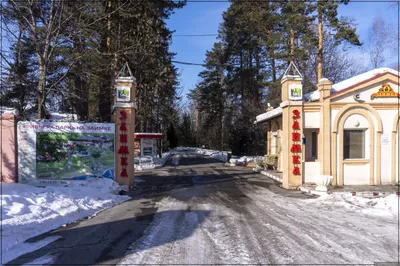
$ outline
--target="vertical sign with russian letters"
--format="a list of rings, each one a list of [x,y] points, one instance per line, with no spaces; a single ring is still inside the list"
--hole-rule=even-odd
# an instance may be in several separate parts
[[[295,175],[301,175],[300,167],[301,161],[300,155],[302,154],[301,135],[301,129],[299,124],[300,116],[300,111],[296,109],[292,111],[292,117],[293,121],[292,126],[292,143],[291,147],[292,159],[293,169],[292,174]]]
[[[116,79],[116,94],[114,106],[114,110],[117,135],[115,159],[116,164],[115,169],[115,178],[118,183],[122,185],[128,185],[132,191],[134,184],[134,143],[135,121],[135,108],[136,110],[135,100],[136,79],[133,77],[120,77]]]

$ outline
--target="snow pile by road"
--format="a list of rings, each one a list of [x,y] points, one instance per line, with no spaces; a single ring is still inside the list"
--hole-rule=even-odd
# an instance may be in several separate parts
[[[162,158],[160,158],[156,156],[145,156],[135,157],[135,170],[139,171],[147,169],[153,169],[158,168],[163,166],[170,157],[171,153],[172,152],[167,152],[162,154]]]
[[[379,216],[398,216],[399,207],[399,198],[396,194],[392,194],[388,196],[380,198],[366,198],[357,196],[353,196],[349,193],[335,193],[333,194],[328,194],[320,196],[315,202],[316,206],[332,206],[340,208],[344,208],[353,211],[359,212],[370,215]],[[313,201],[307,201],[310,203]]]
[[[239,166],[246,165],[250,163],[255,164],[260,161],[262,161],[264,160],[263,156],[241,156],[243,157],[232,156],[232,159],[230,159],[230,163],[234,165]]]
[[[223,151],[211,150],[198,148],[194,148],[194,151],[199,154],[205,155],[218,160],[227,162],[227,152]]]
[[[212,150],[199,148],[181,147],[179,147],[175,149],[176,151],[189,150],[195,152],[199,154],[205,155],[218,160],[222,161],[227,162],[227,159],[228,155],[227,151]],[[263,161],[263,156],[240,156],[242,157],[235,156],[230,157],[233,159],[235,165],[246,165],[249,163],[255,163],[259,161]]]
[[[29,251],[29,244],[22,243],[27,239],[39,235],[80,219],[91,216],[105,209],[116,205],[131,198],[117,195],[113,194],[119,190],[119,185],[112,180],[107,178],[98,178],[85,181],[77,181],[73,183],[68,187],[58,187],[52,186],[41,188],[29,185],[14,183],[1,183],[2,189],[1,198],[2,210],[2,221],[1,242],[2,264],[11,260],[23,253],[22,247],[26,246],[26,251]]]

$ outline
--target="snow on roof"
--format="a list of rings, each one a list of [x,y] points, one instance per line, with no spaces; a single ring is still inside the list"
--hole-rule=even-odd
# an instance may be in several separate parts
[[[379,68],[372,70],[353,77],[332,85],[331,94],[333,94],[355,85],[379,75],[386,73],[391,73],[397,76],[399,76],[399,72],[390,68]],[[319,91],[315,91],[311,92],[304,95],[304,100],[307,101],[315,101],[319,99]]]
[[[17,115],[18,111],[14,108],[5,106],[0,106],[0,114],[12,114]]]
[[[137,139],[144,138],[157,139],[161,139],[163,135],[161,134],[163,133],[153,133],[137,132],[139,133],[134,133],[134,138]]]
[[[282,108],[280,107],[277,108],[272,110],[265,113],[261,114],[256,117],[256,121],[254,121],[255,124],[260,122],[265,121],[278,116],[282,114]]]
[[[56,112],[52,113],[51,112],[49,120],[58,121],[77,121],[78,119],[77,115],[76,114],[60,113],[54,113]]]
[[[350,87],[375,77],[375,76],[380,75],[386,73],[391,73],[397,76],[400,76],[398,71],[388,68],[379,68],[372,70],[337,83],[332,85],[331,94],[339,92]],[[254,121],[255,124],[260,122],[265,121],[280,115],[282,112],[282,107],[277,108],[272,110],[268,112],[261,114],[256,117],[256,121]],[[304,101],[314,101],[318,100],[320,96],[318,90],[305,94],[304,95]]]

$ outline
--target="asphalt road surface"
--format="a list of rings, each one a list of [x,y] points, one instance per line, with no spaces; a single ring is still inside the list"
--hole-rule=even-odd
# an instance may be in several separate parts
[[[315,198],[304,194],[299,191],[287,191],[281,188],[277,182],[243,167],[226,167],[222,162],[202,156],[183,151],[171,158],[164,168],[151,170],[136,175],[143,181],[138,184],[131,200],[100,213],[94,217],[28,240],[34,242],[53,236],[61,237],[56,241],[12,261],[6,265],[38,264],[45,262],[55,265],[128,265],[149,264],[162,265],[179,264],[183,265],[198,264],[369,264],[378,261],[397,261],[397,219],[365,216],[357,212],[350,212],[341,208],[319,206],[314,204]]]

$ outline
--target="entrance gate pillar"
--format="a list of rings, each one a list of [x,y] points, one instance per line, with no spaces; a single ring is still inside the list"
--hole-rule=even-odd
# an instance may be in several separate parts
[[[302,81],[302,77],[295,65],[291,62],[283,77],[281,82],[282,86],[281,96],[282,102],[280,106],[282,109],[282,126],[283,138],[282,143],[283,163],[282,167],[283,173],[283,187],[286,189],[295,189],[303,183],[304,153],[304,147],[302,142],[303,138],[303,108]]]
[[[134,144],[135,122],[135,113],[136,107],[135,100],[136,80],[133,76],[127,64],[126,63],[120,73],[124,73],[125,69],[129,71],[129,76],[121,76],[119,75],[115,82],[114,114],[116,129],[115,165],[115,181],[122,185],[128,185],[130,190],[133,190],[134,186]]]

